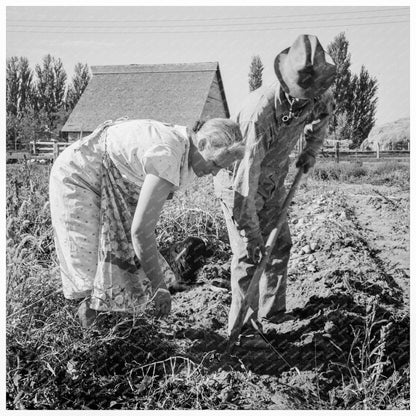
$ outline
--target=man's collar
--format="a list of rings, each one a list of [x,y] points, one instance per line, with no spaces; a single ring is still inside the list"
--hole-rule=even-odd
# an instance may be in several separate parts
[[[277,109],[279,105],[281,105],[286,102],[285,92],[284,91],[280,84],[281,83],[276,82],[275,95],[275,108]]]

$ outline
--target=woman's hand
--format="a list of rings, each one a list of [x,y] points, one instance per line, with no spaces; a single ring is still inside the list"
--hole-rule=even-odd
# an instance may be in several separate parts
[[[154,314],[157,319],[162,318],[168,316],[171,310],[171,296],[169,290],[162,288],[158,288],[155,292],[153,297],[154,303]]]
[[[164,275],[158,260],[158,252],[155,234],[155,228],[165,201],[169,193],[172,191],[173,185],[167,181],[149,173],[145,179],[139,198],[132,224],[132,241],[135,252],[139,260],[144,272],[149,280],[153,289],[153,299],[155,306],[155,313],[157,317],[168,316],[171,306],[171,299],[170,294],[164,282]]]

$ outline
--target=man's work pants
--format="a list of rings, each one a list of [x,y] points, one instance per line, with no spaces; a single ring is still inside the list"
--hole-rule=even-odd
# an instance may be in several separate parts
[[[286,219],[281,228],[267,266],[259,282],[259,293],[253,303],[254,307],[251,317],[260,321],[265,320],[272,322],[278,314],[286,311],[286,299],[287,269],[292,243],[288,224]],[[224,201],[220,201],[225,217],[233,256],[231,266],[231,279],[232,299],[228,322],[228,333],[230,334],[235,322],[243,300],[257,265],[248,258],[246,244],[240,234],[233,219],[231,210]],[[275,227],[280,210],[280,204],[271,204],[266,206],[258,213],[263,237],[265,244],[271,231]]]

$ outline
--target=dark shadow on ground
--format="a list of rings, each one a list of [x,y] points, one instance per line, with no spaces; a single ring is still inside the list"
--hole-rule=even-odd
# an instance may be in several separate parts
[[[358,348],[352,348],[353,343],[359,340],[358,346],[363,343],[366,326],[371,325],[371,335],[375,339],[367,348],[375,348],[380,338],[380,331],[383,325],[391,323],[386,339],[385,352],[391,362],[385,369],[386,374],[409,363],[409,350],[410,342],[408,317],[397,317],[379,303],[375,303],[371,311],[364,306],[355,302],[353,295],[339,292],[327,297],[312,296],[304,308],[291,311],[295,319],[279,325],[275,333],[267,336],[270,345],[259,336],[243,339],[240,346],[234,348],[232,356],[224,355],[227,344],[227,339],[219,335],[215,331],[203,329],[189,330],[186,336],[194,341],[187,352],[192,356],[200,356],[204,353],[214,350],[221,355],[221,360],[212,362],[208,370],[215,371],[220,367],[230,367],[240,370],[243,366],[257,374],[278,375],[293,368],[303,371],[319,370],[326,371],[333,362],[347,366],[353,356],[358,360]]]

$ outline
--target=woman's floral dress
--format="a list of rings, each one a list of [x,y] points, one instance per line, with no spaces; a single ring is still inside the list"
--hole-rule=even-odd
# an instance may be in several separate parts
[[[151,295],[151,285],[141,268],[133,247],[131,237],[131,224],[146,173],[153,173],[171,182],[176,189],[189,183],[193,175],[188,163],[189,143],[185,128],[146,120],[122,121],[118,122],[105,122],[89,136],[71,145],[59,156],[52,169],[50,180],[50,197],[52,221],[65,298],[74,299],[91,296],[91,308],[96,310],[134,312],[143,308],[148,302]],[[158,259],[167,281],[175,280],[174,274],[160,253]]]

